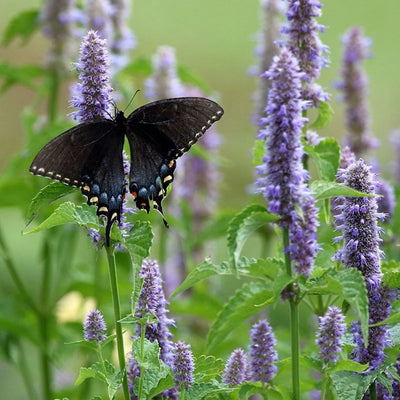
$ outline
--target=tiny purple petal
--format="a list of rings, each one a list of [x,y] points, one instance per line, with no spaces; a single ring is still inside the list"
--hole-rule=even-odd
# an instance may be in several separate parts
[[[246,375],[248,367],[247,360],[246,356],[242,348],[238,348],[233,351],[228,360],[226,364],[224,372],[222,376],[222,381],[228,385],[234,386],[242,384],[246,379]]]
[[[106,339],[106,325],[103,317],[99,310],[91,310],[87,315],[86,319],[84,323],[84,339],[87,341],[92,341],[100,343]]]
[[[194,362],[192,352],[190,346],[181,341],[176,343],[173,353],[172,368],[175,380],[175,383],[180,389],[185,388],[190,388],[194,381],[194,375],[193,377],[194,367]]]

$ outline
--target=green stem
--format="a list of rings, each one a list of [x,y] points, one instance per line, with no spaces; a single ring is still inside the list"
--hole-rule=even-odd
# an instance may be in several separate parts
[[[300,379],[299,374],[300,366],[299,333],[299,314],[298,305],[295,297],[289,299],[290,307],[290,319],[291,341],[292,369],[292,380],[293,400],[300,400]],[[285,259],[286,271],[289,276],[292,277],[292,270],[289,252],[285,252]],[[289,245],[289,232],[288,228],[283,228],[283,243],[284,249],[287,249]],[[293,284],[291,284],[289,288],[290,292],[294,292]]]
[[[125,400],[129,400],[130,398],[126,372],[125,365],[125,355],[124,351],[123,342],[122,327],[120,321],[121,317],[119,295],[117,281],[117,275],[115,259],[113,246],[105,246],[107,253],[107,257],[109,268],[109,275],[110,279],[111,291],[113,303],[115,324],[118,356],[120,369],[123,375],[123,379],[122,383]]]
[[[18,349],[19,355],[18,360],[18,364],[26,390],[27,394],[27,398],[34,400],[38,398],[35,388],[32,381],[31,372],[31,368],[29,368],[28,362],[26,357],[26,353],[24,349],[22,347],[21,343],[18,342]]]
[[[375,400],[377,399],[376,392],[376,385],[375,381],[373,382],[372,382],[369,388],[369,392],[370,400]]]
[[[55,120],[57,111],[58,103],[59,81],[59,77],[58,72],[54,69],[49,71],[49,88],[48,111],[48,118],[51,123]]]
[[[142,317],[141,323],[140,321],[141,326],[140,343],[140,357],[142,361],[144,357],[144,340],[145,338],[146,324]],[[142,400],[142,396],[144,381],[144,376],[145,372],[144,368],[141,364],[140,367],[139,387],[138,396],[138,400]]]
[[[39,316],[40,332],[42,346],[40,355],[42,368],[41,370],[42,374],[42,382],[44,397],[45,399],[51,398],[52,388],[51,390],[52,380],[52,373],[50,363],[50,338],[49,334],[50,322],[49,316],[51,315],[49,306],[51,271],[51,258],[48,240],[45,240],[43,250],[43,267],[41,291],[41,311]]]

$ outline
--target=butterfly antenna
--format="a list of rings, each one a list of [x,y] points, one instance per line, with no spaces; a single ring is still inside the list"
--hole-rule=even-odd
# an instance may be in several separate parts
[[[129,107],[133,101],[137,93],[141,91],[138,89],[137,89],[130,100],[127,106],[125,107],[124,112],[125,114],[125,112]]]
[[[91,106],[96,108],[105,113],[109,116],[112,121],[114,118],[109,112],[102,107],[97,104],[92,104]],[[114,102],[113,105],[115,104]]]

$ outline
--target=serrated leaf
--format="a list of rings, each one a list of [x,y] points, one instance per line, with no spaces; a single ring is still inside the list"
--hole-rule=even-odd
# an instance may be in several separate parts
[[[99,227],[98,219],[95,208],[87,205],[78,206],[71,202],[65,202],[58,207],[49,217],[38,226],[30,231],[24,232],[24,234],[29,234],[38,232],[44,230],[49,229],[56,226],[68,223],[75,223],[81,226],[89,228],[95,228],[95,229]]]
[[[143,394],[146,395],[146,398],[150,399],[158,394],[170,389],[175,386],[174,378],[171,371],[169,367],[162,363],[160,369],[156,370],[146,371],[145,379],[143,383]]]
[[[2,40],[2,44],[6,46],[16,37],[20,36],[24,44],[28,40],[33,33],[39,26],[39,10],[35,9],[31,10],[23,11],[11,19],[11,20],[5,30]]]
[[[362,400],[371,383],[374,381],[374,377],[370,375],[362,375],[356,374],[350,371],[338,371],[331,375],[333,386],[335,392],[338,400]]]
[[[310,187],[316,200],[328,199],[330,198],[343,196],[346,197],[374,197],[374,195],[364,193],[350,188],[344,185],[334,182],[330,182],[319,180],[311,182]]]
[[[81,384],[84,381],[89,378],[95,378],[107,383],[107,378],[102,369],[102,367],[100,363],[96,363],[91,366],[92,367],[85,368],[87,367],[81,367],[79,373],[77,380],[75,381],[75,385],[77,386]]]
[[[28,214],[31,221],[35,216],[41,207],[63,196],[64,195],[74,191],[76,188],[63,184],[60,182],[52,182],[41,189],[37,194],[32,200],[29,207]]]
[[[2,83],[0,89],[0,94],[4,93],[11,87],[16,84],[19,84],[29,88],[36,89],[36,85],[33,83],[34,79],[44,75],[45,70],[39,66],[33,65],[25,65],[19,66],[11,65],[3,61],[0,65],[0,78],[2,79]]]
[[[211,383],[197,383],[193,384],[191,388],[185,391],[185,399],[196,400],[203,400],[209,396],[213,394],[222,393],[226,393],[232,391],[233,389],[228,387],[224,384],[214,381]]]
[[[251,395],[260,393],[260,394],[265,392],[265,387],[263,383],[259,382],[246,382],[240,386],[240,388],[238,392],[238,396],[239,400],[248,400]]]
[[[339,168],[340,152],[340,147],[338,143],[335,139],[331,138],[327,138],[323,140],[317,145],[313,147],[309,145],[305,147],[305,151],[312,157],[315,163],[317,168],[318,174],[321,180],[326,181],[334,181],[336,177],[338,166]]]
[[[150,248],[152,244],[153,235],[150,223],[147,221],[136,221],[133,228],[130,231],[125,239],[124,244],[127,249],[129,253],[133,263],[140,267],[144,258],[146,258],[149,254]]]
[[[280,217],[268,213],[264,207],[260,205],[255,204],[247,207],[235,216],[229,225],[227,238],[229,255],[230,261],[233,267],[236,267],[241,251],[249,235],[262,226],[268,223],[277,221]]]
[[[388,318],[380,322],[372,324],[369,326],[374,327],[388,324],[392,324],[399,323],[400,321],[400,312],[396,312],[388,317]]]
[[[141,351],[141,338],[139,337],[134,340],[132,344],[132,348],[133,356],[137,363],[142,367],[149,370],[152,369],[156,370],[160,368],[160,363],[159,356],[160,350],[157,339],[153,343],[146,339],[142,339],[144,340],[144,352],[142,356]]]
[[[263,140],[256,140],[253,147],[253,165],[260,165],[263,163],[263,159],[265,155],[265,141]]]
[[[232,331],[249,317],[259,312],[261,309],[260,305],[265,304],[268,299],[272,299],[272,293],[266,286],[264,282],[255,281],[249,284],[245,284],[239,289],[235,293],[226,303],[211,327],[208,335],[207,344],[207,350],[210,352],[223,341]]]
[[[271,258],[263,259],[248,258],[243,256],[238,260],[237,269],[240,275],[249,277],[265,279],[274,280],[278,274],[281,268],[282,263],[279,260]]]
[[[328,102],[323,101],[319,101],[318,111],[318,115],[316,120],[311,124],[311,128],[314,129],[321,129],[327,126],[332,117],[334,112],[332,108]]]
[[[195,360],[195,370],[194,372],[195,382],[199,383],[204,382],[208,382],[212,379],[217,375],[221,374],[224,369],[225,365],[224,361],[213,356],[202,355]]]

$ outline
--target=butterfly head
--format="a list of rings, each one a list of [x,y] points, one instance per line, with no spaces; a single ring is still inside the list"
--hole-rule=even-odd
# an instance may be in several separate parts
[[[116,124],[119,126],[125,126],[127,122],[127,118],[125,116],[123,111],[119,111],[116,113],[115,120]]]

